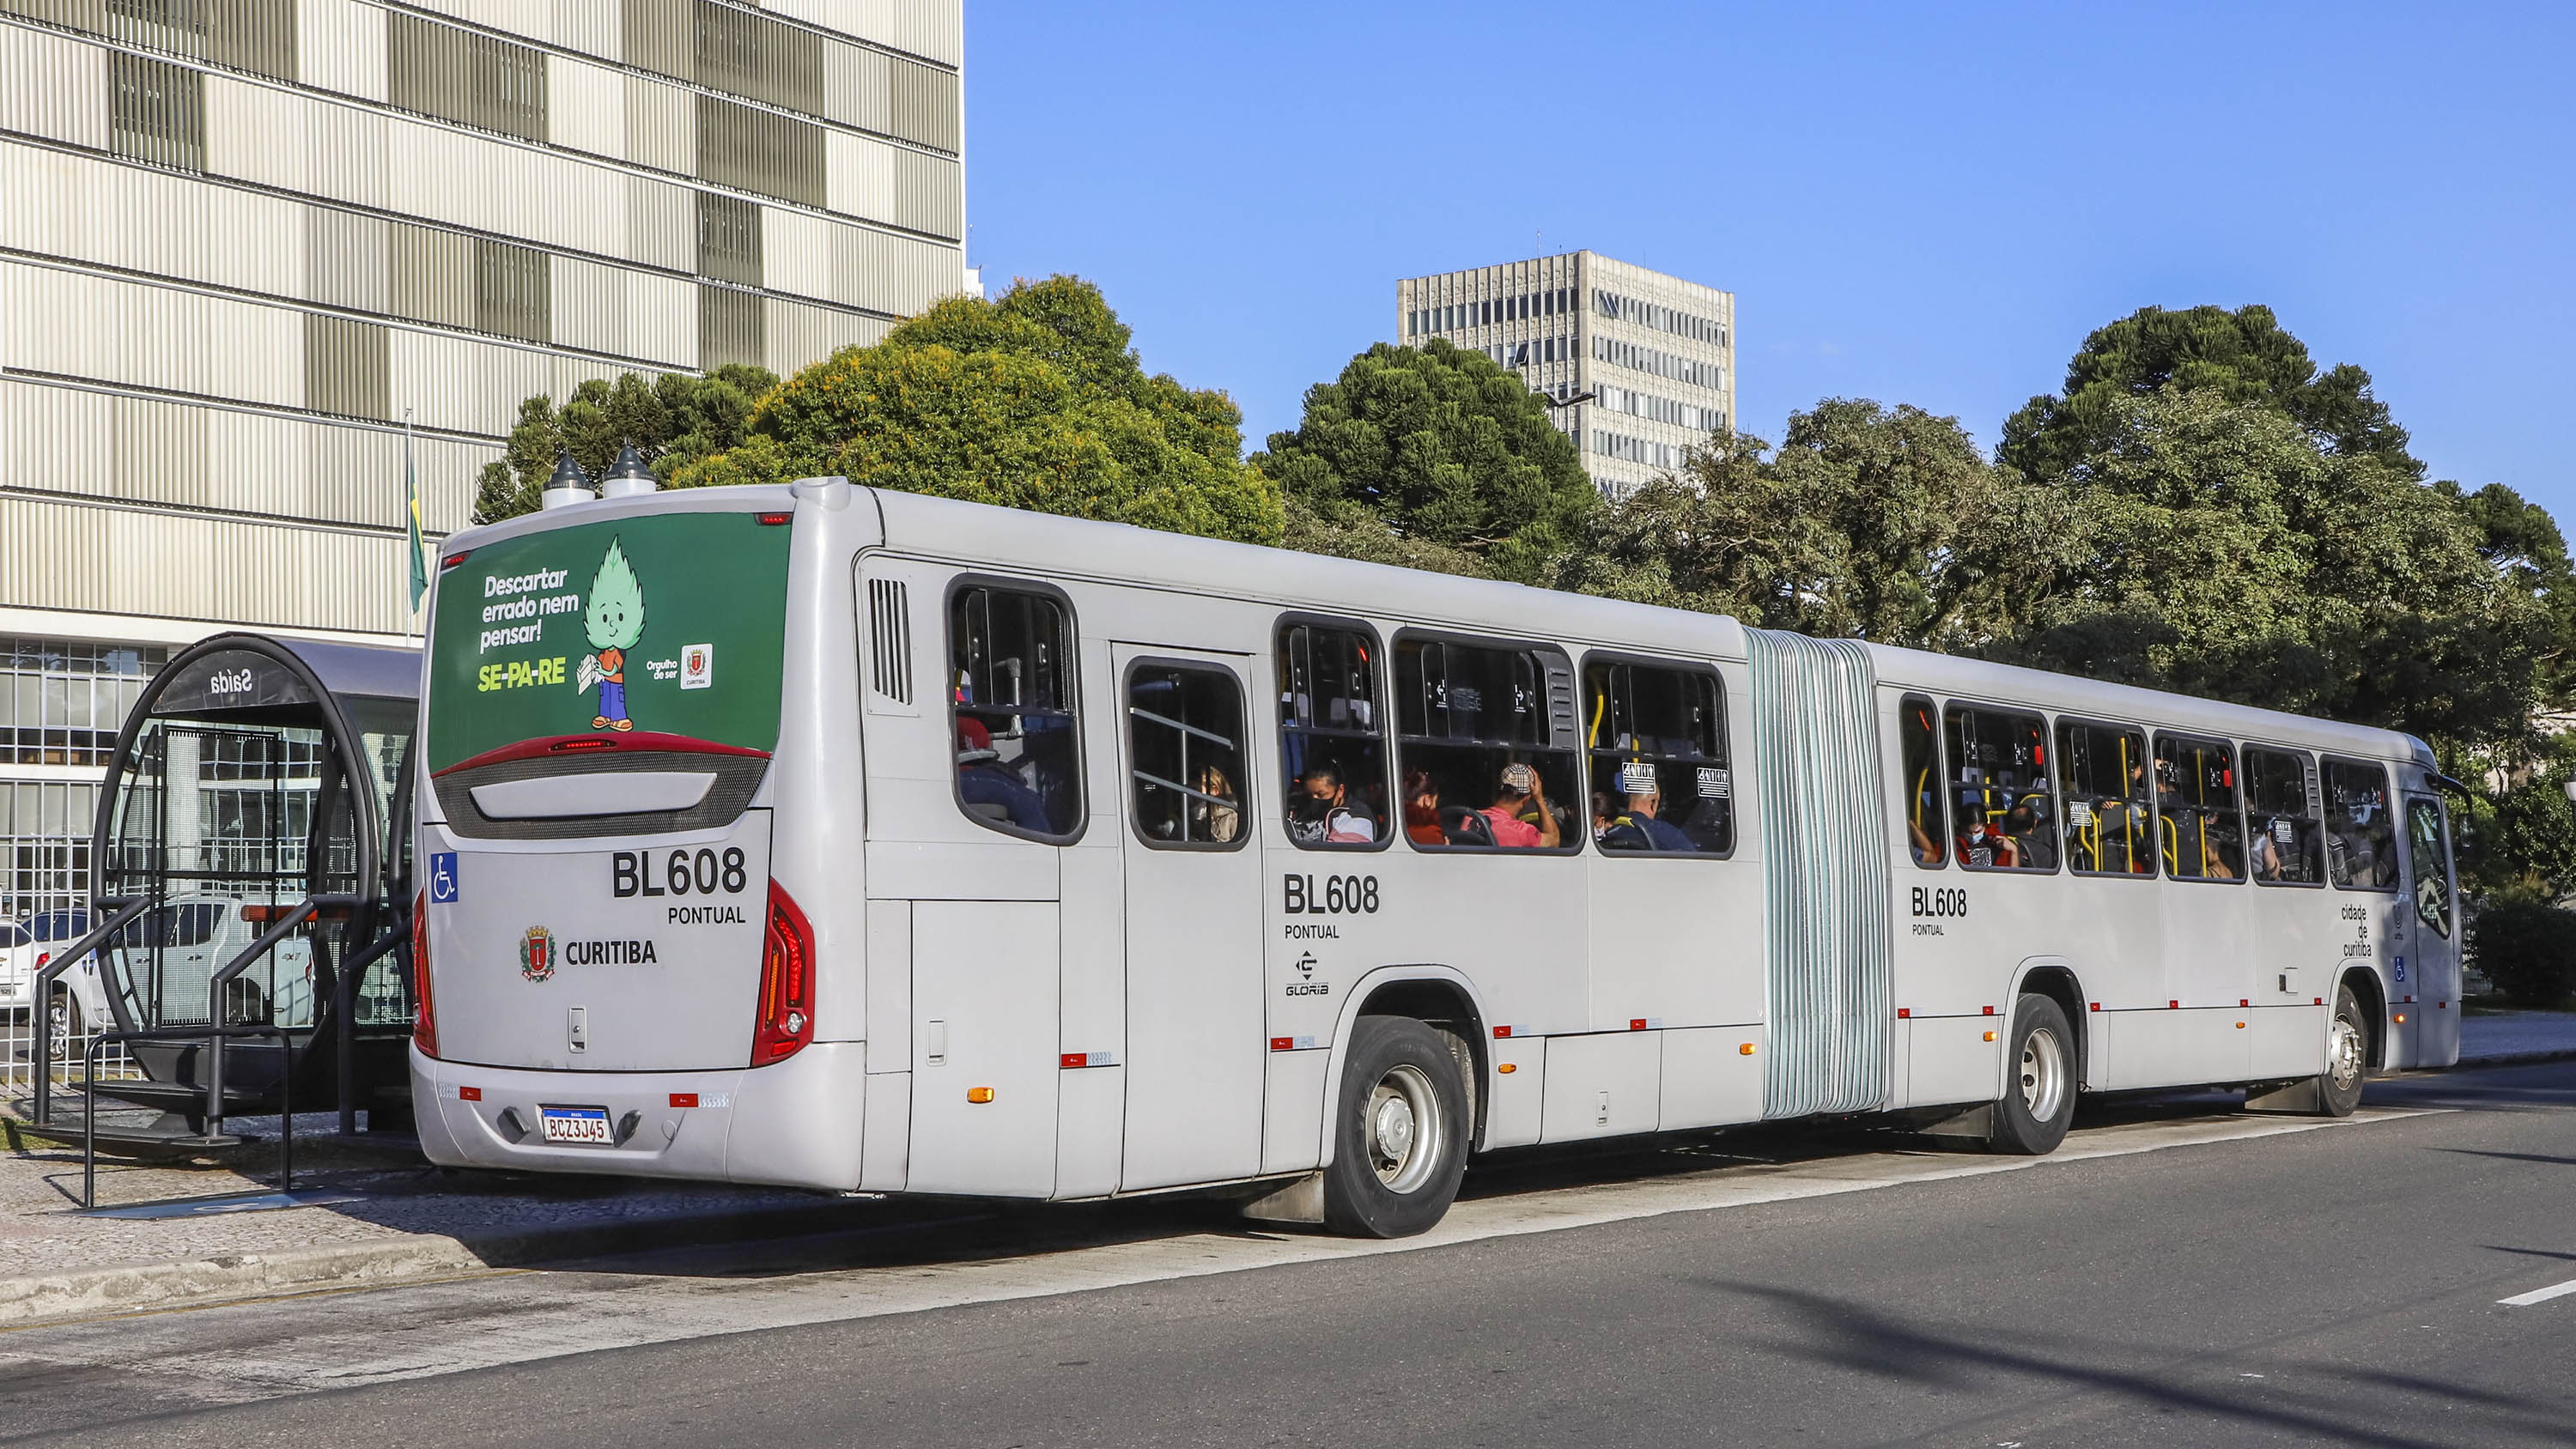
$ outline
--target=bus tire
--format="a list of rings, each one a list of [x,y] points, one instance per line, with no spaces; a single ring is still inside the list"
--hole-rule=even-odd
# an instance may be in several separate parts
[[[2025,992],[2016,1003],[2006,1059],[2009,1076],[2006,1091],[1994,1107],[1989,1147],[1999,1153],[2034,1156],[2047,1155],[2059,1146],[2071,1125],[2079,1085],[2073,1034],[2063,1010],[2050,996]]]
[[[1324,1218],[1328,1229],[1344,1236],[1390,1238],[1417,1235],[1441,1221],[1463,1178],[1469,1128],[1462,1079],[1452,1047],[1440,1032],[1409,1017],[1365,1016],[1358,1020],[1345,1062],[1334,1118],[1335,1157],[1323,1174]]]
[[[2349,985],[2339,986],[2329,1030],[2326,1069],[2316,1079],[2316,1110],[2319,1115],[2336,1118],[2349,1117],[2360,1102],[2368,1077],[2369,1027],[2359,1002]]]

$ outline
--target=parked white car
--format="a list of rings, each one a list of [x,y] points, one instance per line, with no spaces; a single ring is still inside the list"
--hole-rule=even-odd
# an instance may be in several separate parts
[[[0,924],[0,1008],[11,1020],[29,1016],[36,1004],[33,998],[35,976],[59,950],[74,943],[91,929],[88,910],[74,908],[41,912],[21,922]],[[111,1016],[94,954],[59,978],[60,993],[51,1016],[51,1027],[58,1050]]]

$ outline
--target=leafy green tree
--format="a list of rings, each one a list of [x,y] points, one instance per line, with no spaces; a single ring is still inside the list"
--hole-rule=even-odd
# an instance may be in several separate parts
[[[2424,468],[2407,453],[2408,436],[2371,392],[2370,374],[2347,363],[2320,374],[2304,343],[2283,329],[2269,307],[2250,305],[2231,312],[2211,305],[2175,311],[2149,306],[2093,332],[2070,363],[2060,394],[2035,397],[2007,421],[1998,458],[2034,477],[2052,480],[2114,444],[2120,431],[2118,401],[2148,396],[2170,387],[2183,392],[2209,392],[2233,404],[2263,403],[2283,413],[2331,453],[2382,457],[2411,479],[2421,479]]]
[[[1532,583],[1541,580],[1600,505],[1573,441],[1551,424],[1545,403],[1516,376],[1485,356],[1436,339],[1419,348],[1377,344],[1352,359],[1336,380],[1309,389],[1298,429],[1274,434],[1252,461],[1301,511],[1299,539],[1363,557],[1436,557],[1462,568],[1472,559],[1489,576]]]
[[[2417,483],[2401,462],[2380,454],[2336,452],[2267,400],[2230,401],[2217,390],[2186,391],[2170,385],[2150,395],[2110,397],[2099,421],[2100,445],[2053,480],[2086,521],[2081,556],[2048,588],[2022,634],[1989,652],[2049,667],[2201,695],[2398,727],[2465,743],[2521,737],[2535,706],[2547,621],[2528,593],[2511,589],[2482,548],[2487,539],[2447,493]]]
[[[1650,482],[1604,510],[1557,570],[1561,586],[1640,601],[1733,613],[1759,625],[1934,649],[1967,649],[2007,635],[2039,594],[2077,558],[2086,530],[2060,491],[2033,487],[2015,471],[1987,464],[1956,419],[1864,400],[1830,399],[1790,418],[1786,440],[1771,459],[1761,439],[1723,432],[1692,454],[1678,476]]]
[[[474,522],[487,523],[532,511],[564,448],[595,478],[608,471],[621,448],[631,443],[657,478],[666,478],[683,463],[741,443],[752,406],[778,384],[775,375],[754,365],[728,364],[703,377],[664,373],[649,381],[630,371],[615,380],[593,379],[581,383],[560,407],[544,395],[523,400],[502,459],[486,465],[479,480]]]
[[[998,300],[950,297],[871,346],[846,348],[790,377],[751,411],[738,444],[680,465],[669,479],[677,488],[839,475],[861,484],[1229,539],[1275,544],[1283,526],[1276,488],[1241,461],[1240,412],[1223,393],[1186,389],[1168,376],[1146,375],[1130,345],[1130,333],[1091,283],[1062,276],[1016,284]]]

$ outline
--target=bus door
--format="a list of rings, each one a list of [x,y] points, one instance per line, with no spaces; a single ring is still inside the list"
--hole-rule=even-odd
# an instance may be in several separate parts
[[[1117,644],[1111,653],[1123,697],[1119,744],[1128,816],[1123,844],[1127,1015],[1122,1190],[1134,1190],[1252,1176],[1259,1168],[1265,1061],[1259,853],[1252,848],[1255,756],[1247,741],[1248,657]]]
[[[2399,999],[2412,995],[2414,1005],[2398,1007],[2408,1018],[2395,1043],[2412,1065],[2447,1065],[2458,1059],[2461,976],[2449,838],[2442,804],[2432,796],[2411,795],[2406,798],[2406,896],[2391,932],[2405,967],[2406,980],[2398,987]]]

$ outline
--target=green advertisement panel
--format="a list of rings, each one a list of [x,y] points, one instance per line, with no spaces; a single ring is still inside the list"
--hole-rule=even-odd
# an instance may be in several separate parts
[[[552,529],[476,548],[439,580],[431,655],[427,749],[433,772],[529,739],[581,736],[674,735],[768,752],[775,748],[780,718],[789,525],[762,523],[754,513],[687,513],[627,517]]]

